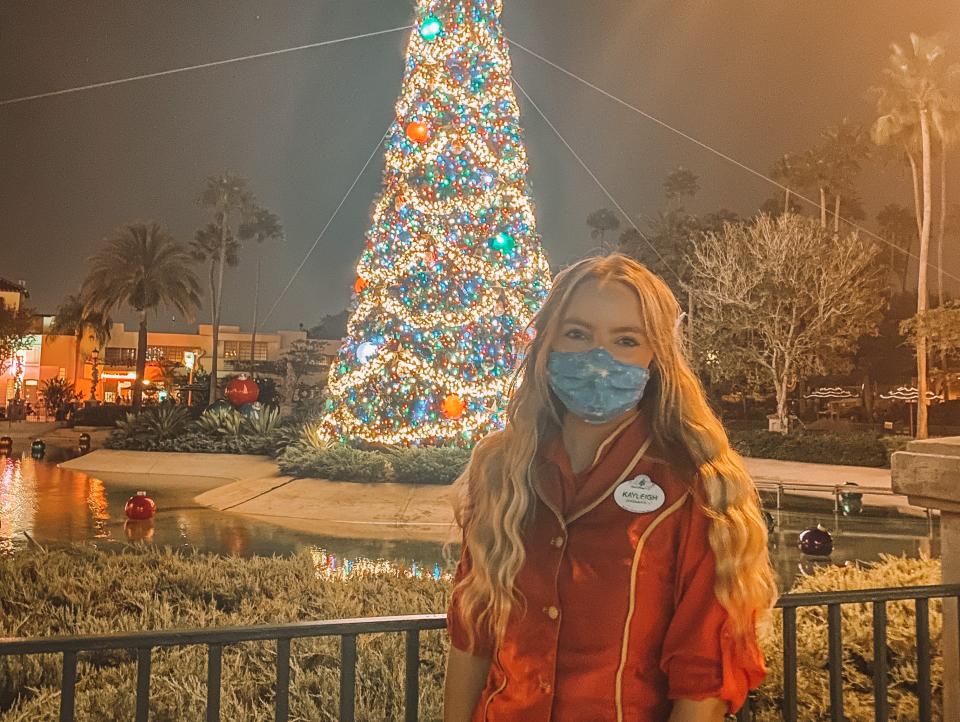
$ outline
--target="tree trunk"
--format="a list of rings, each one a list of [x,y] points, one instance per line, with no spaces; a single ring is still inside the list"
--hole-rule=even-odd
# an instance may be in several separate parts
[[[781,433],[785,435],[789,432],[788,388],[787,380],[787,376],[785,373],[782,378],[778,380],[776,393],[777,399],[777,413],[781,427]]]
[[[913,152],[908,152],[907,156],[910,164],[913,184],[915,207],[915,220],[917,227],[917,233],[918,243],[922,233],[922,216],[921,179],[920,170]],[[909,270],[911,243],[906,250],[903,269],[903,277],[902,290],[906,291],[906,280]]]
[[[139,315],[138,342],[137,349],[135,377],[133,391],[133,413],[138,414],[142,408],[143,383],[145,372],[147,344],[148,337],[147,333],[146,310],[140,310]]]
[[[83,335],[81,330],[80,335],[75,335],[75,339],[76,343],[75,348],[75,354],[73,374],[73,385],[75,390],[77,390],[80,377],[80,363],[81,347]]]
[[[922,225],[923,203],[921,192],[921,177],[915,156],[912,152],[908,152],[907,155],[911,168],[913,185],[915,208],[915,221],[917,226],[918,238],[922,235]]]
[[[922,315],[928,308],[927,278],[929,251],[929,243],[932,207],[931,198],[931,170],[929,117],[926,109],[921,109],[920,116],[922,143],[922,153],[923,211],[920,238],[918,285],[918,315]],[[919,325],[917,336],[918,399],[917,406],[917,439],[928,439],[927,360],[927,340],[923,325]]]
[[[785,187],[784,213],[786,216],[789,212],[790,204],[790,198],[791,192],[789,187]]]
[[[215,301],[216,297],[216,259],[211,257],[209,271],[210,301],[211,318],[212,340],[213,348],[216,348],[218,330],[216,326],[217,317],[216,312],[216,305]],[[211,372],[208,382],[208,406],[214,402],[216,386],[215,381],[215,374]],[[211,352],[211,362],[213,358],[213,354]]]
[[[826,209],[826,190],[824,186],[820,186],[819,190],[820,194],[820,220],[821,228],[825,229],[827,228]]]
[[[262,259],[258,252],[255,289],[254,302],[254,308],[251,340],[250,363],[250,376],[252,379],[255,375],[256,349],[256,342],[258,326],[259,296],[261,281],[261,273]]]
[[[840,208],[841,201],[841,197],[838,193],[835,198],[834,209],[834,220],[833,229],[835,234],[839,234]]]
[[[947,211],[947,164],[946,160],[947,146],[941,137],[940,180],[940,208],[937,247],[937,287],[938,307],[943,307],[944,303],[943,264],[943,252]],[[947,350],[944,346],[940,348],[940,366],[943,380],[942,385],[942,393],[945,401],[950,399],[950,388]]]
[[[217,400],[218,386],[219,339],[224,271],[226,263],[226,241],[228,233],[225,213],[220,222],[220,240],[216,287],[211,300],[213,308],[212,337],[211,367],[209,383],[209,397],[208,404],[212,404]]]

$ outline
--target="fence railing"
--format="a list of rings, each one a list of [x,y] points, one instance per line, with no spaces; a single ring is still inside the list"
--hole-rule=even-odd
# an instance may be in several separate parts
[[[358,635],[380,633],[401,633],[405,635],[404,722],[418,721],[420,632],[445,628],[445,615],[435,614],[304,622],[290,624],[42,638],[0,638],[0,656],[19,656],[37,654],[61,654],[63,658],[59,722],[74,722],[78,653],[100,650],[134,650],[137,659],[136,722],[148,721],[152,653],[155,648],[204,645],[207,649],[207,683],[206,722],[220,722],[222,653],[224,646],[252,641],[276,641],[275,721],[284,722],[289,719],[290,647],[293,639],[338,636],[341,648],[340,669],[339,718],[342,722],[355,722],[357,643]],[[840,607],[845,604],[871,604],[873,608],[873,680],[876,722],[888,720],[887,679],[887,603],[898,601],[914,601],[916,610],[916,643],[918,678],[919,722],[930,722],[932,713],[931,649],[929,627],[929,599],[960,600],[960,584],[784,595],[777,603],[783,614],[783,701],[781,715],[785,722],[798,721],[797,662],[797,608],[826,606],[828,626],[827,666],[829,675],[831,721],[843,722],[843,644]],[[737,717],[739,722],[749,722],[753,714],[749,700]],[[956,639],[942,641],[945,654],[951,645],[960,655],[960,633]]]
[[[932,690],[929,622],[929,599],[939,599],[960,604],[960,584],[871,589],[816,593],[802,593],[783,595],[776,604],[782,610],[783,672],[784,685],[781,718],[786,722],[798,722],[797,609],[805,607],[827,607],[827,665],[829,680],[831,722],[844,722],[843,683],[843,643],[841,623],[841,606],[847,604],[871,604],[873,613],[872,635],[874,654],[873,664],[874,718],[876,722],[886,722],[888,718],[887,602],[913,601],[915,605],[915,629],[918,681],[919,722],[930,722],[932,713]],[[942,649],[946,655],[951,648],[960,655],[960,633],[955,640],[943,639]],[[738,715],[738,722],[749,722],[753,716],[749,699]]]

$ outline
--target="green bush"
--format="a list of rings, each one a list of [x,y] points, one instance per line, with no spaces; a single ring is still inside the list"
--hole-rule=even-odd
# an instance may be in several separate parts
[[[28,637],[184,628],[276,624],[309,620],[444,612],[449,598],[450,578],[414,578],[395,567],[384,573],[366,568],[342,577],[321,573],[309,551],[287,558],[243,558],[136,547],[120,554],[105,553],[88,546],[46,551],[30,549],[0,558],[0,634]],[[273,720],[275,642],[258,642],[224,647],[222,718],[247,722]],[[62,661],[59,654],[0,658],[0,722],[56,722]],[[128,652],[105,651],[80,655],[76,692],[77,722],[134,718],[136,657]],[[357,720],[402,719],[404,635],[361,635],[358,640]],[[150,703],[152,720],[201,721],[206,698],[206,659],[203,648],[154,649]],[[338,718],[339,642],[335,639],[297,640],[291,647],[290,719],[333,721]],[[845,714],[851,722],[873,720],[871,605],[843,605],[842,614]],[[824,608],[803,608],[797,614],[798,703],[800,720],[828,719],[827,621]],[[820,591],[939,583],[939,561],[887,557],[874,566],[826,566],[800,582],[793,591]],[[914,604],[888,603],[888,695],[891,719],[918,720]],[[443,631],[422,633],[420,658],[421,720],[441,718],[443,671],[448,641]],[[780,615],[775,613],[772,636],[762,643],[770,673],[757,694],[756,719],[761,722],[781,720],[783,674]],[[942,603],[931,600],[930,621],[934,719],[941,719],[942,655]]]
[[[128,413],[129,407],[120,406],[111,404],[100,405],[88,407],[86,406],[77,409],[74,415],[74,424],[79,426],[112,427]]]
[[[240,434],[243,428],[245,419],[242,414],[232,408],[226,408],[217,406],[205,410],[196,423],[196,429],[203,434],[210,436],[218,435],[227,436],[236,436]]]
[[[869,433],[838,433],[798,432],[785,435],[764,430],[745,431],[727,430],[731,445],[742,455],[752,457],[816,463],[876,467],[889,467],[891,453],[904,447],[908,439],[904,437],[883,437]]]
[[[282,473],[295,476],[306,476],[324,479],[363,482],[381,482],[388,481],[391,474],[391,469],[387,458],[383,453],[358,449],[342,444],[316,445],[304,439],[289,446],[282,451],[278,459],[278,464]]]
[[[407,484],[451,484],[463,472],[470,458],[470,451],[462,448],[450,447],[428,448],[415,448],[400,450],[392,454],[390,460],[395,472],[395,481]]]

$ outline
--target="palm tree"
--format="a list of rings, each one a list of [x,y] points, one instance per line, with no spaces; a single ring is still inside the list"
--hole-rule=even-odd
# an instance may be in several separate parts
[[[591,230],[591,238],[595,240],[599,240],[601,250],[605,250],[603,239],[606,231],[616,231],[620,225],[619,219],[615,213],[607,208],[601,208],[590,213],[586,219],[586,223]]]
[[[219,333],[221,321],[224,274],[226,268],[239,265],[241,248],[244,241],[256,240],[259,244],[266,240],[280,240],[283,236],[279,218],[259,205],[255,196],[248,188],[248,179],[229,173],[208,177],[205,186],[198,199],[198,204],[212,213],[213,220],[197,231],[191,246],[191,254],[197,260],[208,263],[212,332],[212,345],[209,398],[211,404],[217,399],[217,382],[219,359]],[[253,325],[257,324],[257,309]]]
[[[105,346],[109,340],[111,332],[112,322],[110,317],[90,307],[84,300],[80,294],[70,294],[61,303],[56,310],[50,330],[51,335],[64,335],[75,336],[75,353],[73,377],[75,384],[79,377],[81,346],[84,340],[89,339],[94,340],[98,348]]]
[[[841,123],[831,127],[821,133],[822,143],[818,151],[825,173],[825,188],[833,197],[834,202],[833,219],[833,230],[835,234],[839,232],[842,199],[850,199],[854,194],[854,180],[861,171],[861,163],[870,157],[869,139],[862,126],[843,119]],[[823,206],[821,210],[821,217],[824,221],[826,212],[823,195],[821,199]]]
[[[889,267],[892,275],[899,283],[900,293],[906,293],[906,280],[913,243],[917,238],[915,217],[906,207],[893,203],[885,205],[878,213],[876,219],[881,236],[886,240],[889,252]]]
[[[792,153],[786,153],[775,162],[771,172],[774,179],[785,188],[783,210],[784,214],[791,212],[791,194],[799,194],[812,184],[812,170],[809,164],[809,156]]]
[[[259,302],[261,279],[262,257],[262,244],[266,241],[282,241],[284,237],[282,226],[278,216],[265,208],[255,208],[249,220],[241,224],[239,231],[240,239],[256,241],[258,250],[256,279],[254,297],[254,307],[251,340],[250,357],[250,373],[253,377],[256,357],[256,341],[259,319]]]
[[[944,114],[952,109],[956,101],[950,94],[950,85],[960,77],[960,65],[946,66],[945,49],[940,38],[926,38],[911,32],[909,48],[894,42],[883,75],[883,84],[873,89],[880,115],[873,125],[872,137],[879,144],[895,143],[903,147],[910,162],[914,180],[914,193],[918,208],[919,235],[918,316],[922,316],[928,308],[928,286],[927,282],[932,208],[931,140],[932,130],[945,127]],[[922,329],[916,335],[916,347],[919,401],[918,405],[917,438],[928,437],[927,410],[927,338]],[[917,166],[917,142],[919,133],[919,173]]]
[[[147,346],[147,314],[164,306],[172,306],[188,319],[200,305],[199,283],[191,267],[191,256],[187,248],[177,242],[156,222],[127,224],[106,239],[100,250],[90,259],[91,269],[83,283],[82,294],[91,309],[105,315],[115,310],[129,308],[135,311],[139,319],[136,376],[134,384],[133,406],[136,413],[141,405]]]

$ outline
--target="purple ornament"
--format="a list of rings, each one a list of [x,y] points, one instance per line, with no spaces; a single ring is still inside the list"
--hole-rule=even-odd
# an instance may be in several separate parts
[[[798,541],[798,547],[802,553],[812,556],[821,556],[825,557],[831,555],[833,548],[833,541],[832,536],[828,530],[819,524],[817,526],[806,529],[799,534]]]

